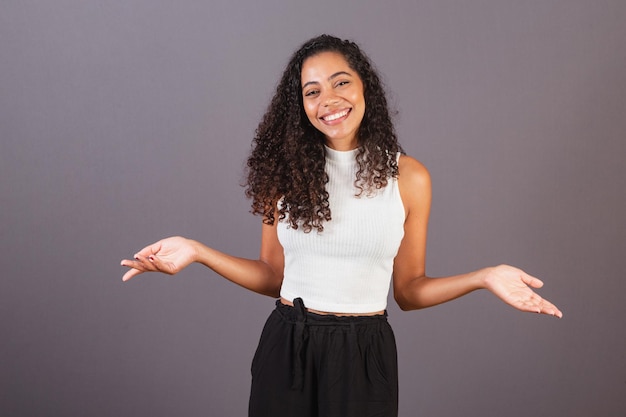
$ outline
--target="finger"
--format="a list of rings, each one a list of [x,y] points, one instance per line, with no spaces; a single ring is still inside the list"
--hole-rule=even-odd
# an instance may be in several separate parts
[[[137,270],[141,272],[155,271],[156,270],[153,264],[146,258],[137,254],[134,260],[129,260],[125,259],[121,261],[121,265],[129,268]]]
[[[175,272],[173,267],[170,263],[164,262],[157,256],[154,255],[144,256],[138,253],[135,256],[136,261],[131,262],[130,268],[131,267],[145,271],[156,272],[161,272],[166,273],[171,275]]]
[[[123,259],[120,264],[121,266],[132,267],[134,261],[126,259]]]
[[[545,284],[541,280],[537,278],[527,274],[523,274],[521,278],[524,283],[529,286],[533,288],[540,288]]]
[[[138,275],[145,272],[137,269],[130,269],[123,275],[122,280],[124,282],[125,282]]]
[[[147,246],[139,251],[135,256],[136,257],[137,255],[145,257],[158,253],[161,249],[161,241],[159,241],[151,245]]]
[[[125,259],[121,261],[121,265],[130,269],[137,269],[142,271],[146,270],[145,269],[142,263],[137,260],[127,260]]]
[[[534,313],[549,315],[554,316],[560,318],[563,316],[562,312],[554,305],[546,300],[539,297],[539,298],[527,300],[521,303],[518,308],[521,310]]]
[[[555,305],[547,301],[548,300],[543,300],[543,302],[541,308],[541,313],[558,317],[558,318],[562,318],[563,314]]]
[[[154,256],[150,255],[148,258],[148,260],[157,271],[172,275],[175,271],[173,269],[171,264],[163,262],[158,256]]]
[[[542,312],[542,308],[538,303],[531,301],[524,301],[526,302],[521,302],[518,308],[523,311],[534,313],[538,313],[538,314]]]
[[[145,256],[138,253],[136,254],[135,255],[135,261],[132,265],[132,267],[137,268],[137,263],[139,266],[138,270],[139,269],[144,269],[147,271],[157,271],[157,269],[153,263],[150,259],[154,255]]]

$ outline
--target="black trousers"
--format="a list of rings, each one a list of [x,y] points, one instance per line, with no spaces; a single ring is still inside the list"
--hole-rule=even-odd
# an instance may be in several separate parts
[[[385,315],[371,316],[344,316],[322,315],[307,312],[299,297],[292,308],[277,301],[276,308],[271,314],[266,323],[252,363],[252,384],[249,408],[249,417],[396,417],[398,412],[397,354],[394,335]]]

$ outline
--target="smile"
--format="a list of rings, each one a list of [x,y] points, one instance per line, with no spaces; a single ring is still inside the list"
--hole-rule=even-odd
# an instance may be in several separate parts
[[[347,116],[350,111],[350,109],[346,109],[339,112],[335,113],[325,116],[322,117],[323,120],[327,122],[331,122],[341,118]]]

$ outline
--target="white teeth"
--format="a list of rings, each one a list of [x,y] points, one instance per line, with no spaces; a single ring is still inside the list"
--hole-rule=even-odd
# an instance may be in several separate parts
[[[326,121],[333,121],[342,117],[343,117],[348,114],[348,110],[345,110],[340,112],[324,117],[323,119]]]

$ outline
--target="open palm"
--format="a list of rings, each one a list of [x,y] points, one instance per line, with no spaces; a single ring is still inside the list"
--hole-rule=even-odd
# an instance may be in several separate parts
[[[486,279],[488,289],[505,302],[519,310],[547,314],[562,317],[562,313],[556,306],[533,291],[532,288],[540,288],[544,285],[542,281],[532,276],[517,268],[506,265],[501,265],[490,270]]]

